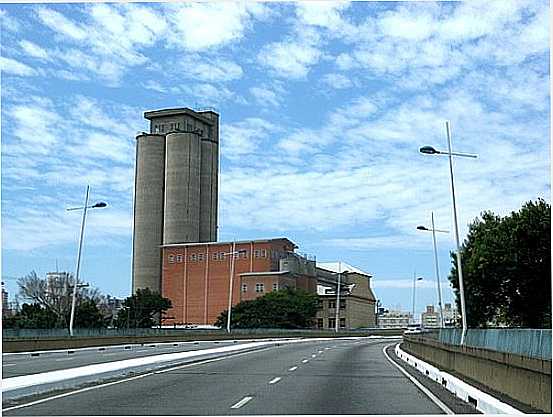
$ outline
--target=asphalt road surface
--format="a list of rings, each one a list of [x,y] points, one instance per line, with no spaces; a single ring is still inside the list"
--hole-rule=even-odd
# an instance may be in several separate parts
[[[382,350],[393,341],[383,339],[339,340],[317,341],[278,346],[198,363],[185,365],[72,392],[65,396],[49,397],[46,401],[16,409],[3,409],[3,415],[179,415],[344,414],[445,414],[443,410],[387,359]]]
[[[157,355],[165,353],[172,353],[220,347],[245,343],[249,341],[231,341],[224,341],[179,342],[171,343],[149,343],[142,345],[129,345],[127,350],[123,345],[115,347],[78,349],[39,353],[37,357],[30,353],[20,354],[2,354],[2,378],[8,378],[23,375],[27,375],[88,365]]]

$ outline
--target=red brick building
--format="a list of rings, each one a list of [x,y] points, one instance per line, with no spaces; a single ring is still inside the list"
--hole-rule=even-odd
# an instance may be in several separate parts
[[[228,308],[230,276],[233,259],[232,252],[239,252],[234,258],[234,272],[232,296],[232,305],[236,304],[243,300],[249,300],[284,287],[301,288],[316,293],[317,283],[315,262],[293,252],[297,245],[285,238],[276,239],[228,242],[170,244],[162,246],[162,295],[172,300],[173,307],[168,311],[164,325],[199,324],[213,324],[221,313]]]

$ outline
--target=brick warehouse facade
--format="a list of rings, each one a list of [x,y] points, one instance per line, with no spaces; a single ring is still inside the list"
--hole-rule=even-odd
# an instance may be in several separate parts
[[[287,287],[304,289],[316,293],[317,283],[315,262],[302,257],[294,252],[296,245],[286,238],[230,242],[190,243],[162,245],[162,295],[170,299],[173,306],[167,313],[168,318],[164,321],[164,325],[198,324],[205,325],[212,325],[220,314],[228,308],[229,286],[233,249],[240,252],[235,258],[232,298],[232,304],[235,305],[241,301],[254,299],[271,291]]]

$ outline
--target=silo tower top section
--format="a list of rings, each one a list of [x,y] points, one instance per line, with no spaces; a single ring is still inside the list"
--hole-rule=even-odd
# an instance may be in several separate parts
[[[146,111],[143,116],[150,121],[150,133],[163,134],[174,132],[189,132],[199,134],[203,139],[207,139],[218,143],[218,128],[219,114],[212,110],[196,111],[186,107],[184,108],[160,109],[161,110]]]

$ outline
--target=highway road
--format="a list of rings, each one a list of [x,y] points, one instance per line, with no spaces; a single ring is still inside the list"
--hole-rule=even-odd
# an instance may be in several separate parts
[[[267,347],[261,350],[174,367],[113,382],[46,398],[35,404],[19,408],[3,407],[3,415],[195,415],[370,414],[443,414],[449,410],[458,413],[475,413],[470,407],[463,405],[446,391],[436,393],[446,405],[440,406],[424,392],[386,357],[382,348],[392,344],[391,339],[334,339]]]

